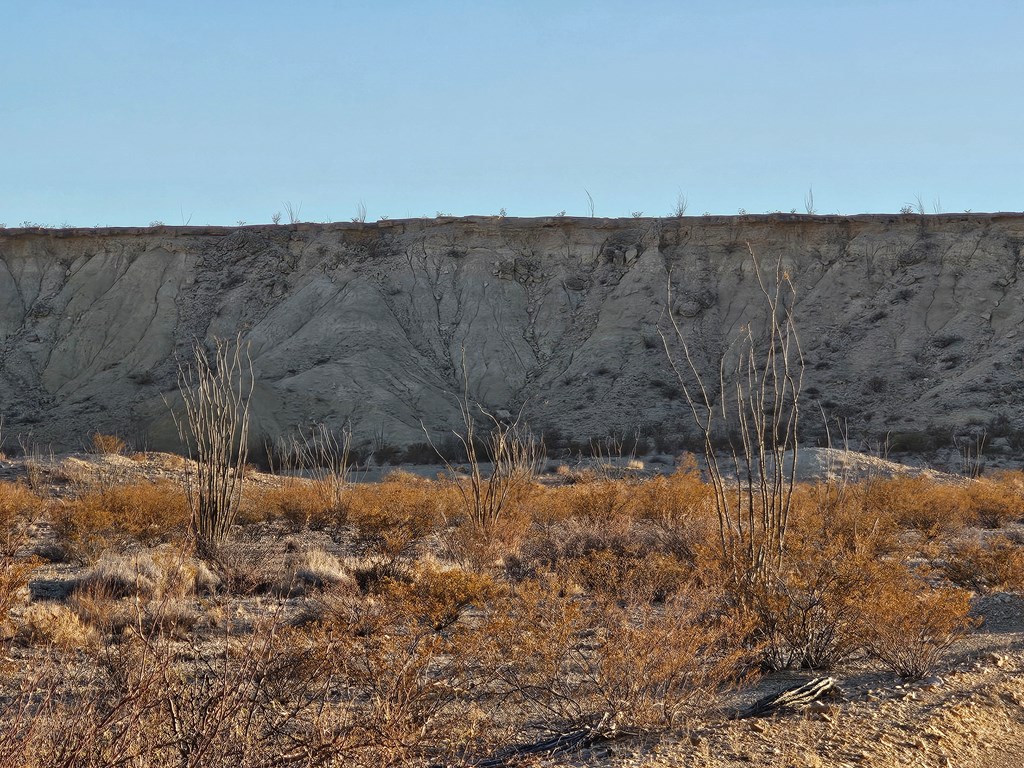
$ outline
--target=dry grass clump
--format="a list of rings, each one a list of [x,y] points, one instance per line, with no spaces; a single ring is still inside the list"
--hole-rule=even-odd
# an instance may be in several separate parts
[[[183,537],[187,529],[190,516],[186,497],[180,485],[165,481],[112,486],[101,490],[86,492],[76,498],[54,505],[51,522],[63,545],[73,557],[87,562],[96,558],[101,551],[111,546],[123,546],[132,541],[149,545]]]
[[[230,595],[243,596],[269,592],[279,584],[280,563],[276,562],[277,552],[276,542],[269,538],[237,537],[228,540],[219,548],[216,557],[210,564],[220,589]]]
[[[137,551],[131,554],[104,551],[97,559],[76,581],[73,591],[98,590],[116,599],[139,595],[158,599],[165,596],[182,597],[198,594],[208,594],[214,591],[219,583],[217,576],[202,562],[187,556],[182,551],[171,549]]]
[[[74,609],[61,603],[47,602],[37,602],[27,607],[20,619],[16,637],[22,642],[31,645],[45,644],[67,649],[94,649],[99,646],[100,634],[96,628],[82,619]]]
[[[155,594],[164,574],[148,552],[139,552],[131,555],[118,553],[108,550],[102,553],[88,570],[76,580],[75,590],[86,591],[101,591],[116,599],[131,596],[140,595],[149,597]]]
[[[328,589],[339,590],[344,588],[355,589],[356,581],[350,570],[337,558],[322,548],[307,548],[297,552],[289,552],[285,560],[285,573],[282,586],[285,593],[295,596],[304,594],[308,591]]]
[[[195,594],[210,594],[219,584],[217,577],[202,563],[175,551],[160,550],[139,552],[130,555],[106,552],[74,583],[67,606],[88,625],[105,634],[118,636],[134,625],[140,632],[185,633],[198,622],[199,617],[190,600]]]

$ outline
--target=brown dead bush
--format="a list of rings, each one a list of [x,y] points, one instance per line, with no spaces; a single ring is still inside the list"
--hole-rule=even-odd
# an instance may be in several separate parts
[[[659,607],[622,606],[607,602],[594,604],[557,579],[526,580],[491,613],[484,629],[495,686],[506,707],[516,707],[525,721],[541,712],[552,729],[594,725],[603,718],[628,727],[673,727],[690,711],[712,707],[722,689],[740,679],[751,658],[735,640],[746,633],[742,621],[729,617],[715,593],[684,590]]]
[[[40,565],[38,558],[30,558],[16,559],[7,555],[0,555],[0,638],[8,638],[13,630],[13,623],[10,618],[10,612],[16,606],[27,601],[28,595],[27,587],[31,573]]]
[[[902,530],[892,507],[879,501],[883,494],[874,493],[874,482],[867,481],[859,483],[823,482],[799,484],[794,490],[792,511],[790,517],[790,537],[803,541],[836,544],[845,552],[865,557],[884,558],[901,554],[906,548],[900,537]]]
[[[401,590],[388,595],[375,595],[369,598],[324,594],[318,621],[290,635],[299,665],[319,669],[319,674],[338,679],[337,686],[350,692],[350,713],[357,733],[362,737],[363,747],[351,758],[354,765],[415,765],[417,758],[461,755],[478,745],[484,727],[491,720],[473,701],[483,695],[470,693],[483,682],[477,649],[482,631],[459,623],[442,632],[436,631],[413,593]]]
[[[640,518],[651,522],[657,535],[659,548],[689,562],[695,562],[699,552],[717,533],[717,522],[712,487],[702,480],[696,461],[692,455],[687,455],[672,475],[655,477],[645,482],[637,488],[637,513]]]
[[[445,484],[426,480],[407,473],[391,473],[379,484],[358,486],[346,494],[345,505],[348,522],[355,530],[355,544],[358,552],[371,561],[374,578],[398,576],[407,568],[419,550],[425,538],[444,524],[449,510],[450,491]]]
[[[866,641],[862,616],[865,603],[880,577],[880,572],[873,557],[850,552],[836,543],[814,542],[789,558],[785,571],[767,581],[735,585],[739,605],[753,617],[753,643],[761,648],[762,663],[771,670],[790,668],[829,669],[845,661],[864,648]]]
[[[578,585],[584,592],[595,597],[623,603],[632,602],[641,603],[664,602],[676,593],[692,579],[694,571],[692,564],[681,560],[676,555],[660,552],[625,554],[609,549],[603,549],[559,563],[558,572],[571,583]]]

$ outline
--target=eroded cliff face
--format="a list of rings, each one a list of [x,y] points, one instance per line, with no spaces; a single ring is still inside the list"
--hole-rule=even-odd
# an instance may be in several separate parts
[[[263,440],[312,421],[350,422],[357,440],[407,444],[456,426],[464,356],[471,397],[493,410],[524,411],[533,427],[583,441],[613,430],[670,436],[685,431],[689,419],[658,335],[671,279],[674,311],[705,369],[712,372],[742,323],[760,317],[761,304],[748,245],[770,272],[780,256],[797,289],[796,318],[806,360],[805,425],[820,432],[822,413],[841,420],[852,437],[931,430],[935,433],[1005,415],[1013,429],[1022,415],[1024,286],[1020,283],[1024,214],[824,217],[786,215],[627,220],[470,218],[285,226],[79,230],[0,230],[0,402],[8,436],[33,430],[36,443],[79,448],[93,431],[116,432],[156,449],[176,444],[167,404],[174,400],[178,360],[188,360],[192,340],[241,334],[250,342],[256,378],[253,434]]]

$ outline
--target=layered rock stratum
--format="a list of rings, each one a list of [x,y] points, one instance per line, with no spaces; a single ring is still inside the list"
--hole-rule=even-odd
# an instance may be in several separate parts
[[[241,334],[250,347],[256,379],[252,433],[259,441],[317,421],[351,425],[357,441],[402,445],[424,440],[424,428],[436,437],[458,424],[457,396],[467,381],[469,396],[495,412],[519,413],[556,441],[638,431],[665,446],[688,432],[689,417],[659,334],[670,310],[680,323],[702,371],[714,381],[720,358],[744,324],[764,318],[753,258],[772,276],[778,259],[796,287],[795,315],[806,363],[803,424],[812,439],[820,439],[824,425],[854,441],[892,435],[924,445],[960,430],[983,428],[1013,445],[1023,412],[1024,214],[810,216],[778,214],[761,216],[610,219],[469,217],[281,226],[0,230],[0,401],[7,435],[32,433],[32,441],[58,449],[80,447],[94,431],[120,434],[150,448],[173,448],[177,442],[169,410],[175,402],[178,365],[188,360],[192,343]]]

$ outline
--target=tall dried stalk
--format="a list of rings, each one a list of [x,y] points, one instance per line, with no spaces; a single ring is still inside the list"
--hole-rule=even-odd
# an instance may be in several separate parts
[[[214,557],[226,537],[234,520],[240,503],[248,448],[249,408],[254,385],[253,368],[248,346],[242,344],[240,335],[233,340],[215,339],[212,360],[198,341],[194,346],[194,358],[189,366],[179,366],[178,381],[184,408],[183,416],[173,415],[181,438],[195,464],[186,462],[185,484],[191,515],[190,528],[200,554]]]
[[[463,394],[458,400],[463,430],[452,430],[462,447],[468,467],[468,476],[462,480],[451,463],[434,447],[449,473],[456,478],[456,486],[462,498],[471,523],[480,531],[492,530],[512,502],[516,493],[533,480],[544,457],[543,445],[535,438],[522,419],[522,410],[512,422],[504,422],[478,404],[471,403],[468,392],[468,377],[464,374]],[[484,436],[477,435],[476,412],[482,415],[489,428]],[[482,466],[488,462],[492,464],[490,474]]]
[[[750,250],[765,316],[764,338],[758,339],[750,322],[742,326],[738,338],[721,356],[716,393],[703,380],[676,316],[669,311],[669,335],[660,333],[670,363],[682,389],[694,421],[703,438],[705,458],[714,493],[723,556],[736,576],[761,581],[782,567],[786,544],[786,535],[796,477],[798,440],[799,399],[804,373],[804,361],[793,318],[795,290],[788,273],[783,270],[780,256],[775,268],[774,280],[767,283],[754,253]],[[733,472],[723,470],[716,445],[724,437]],[[669,336],[682,350],[682,361],[673,351]],[[726,361],[735,349],[735,367]],[[787,467],[784,456],[791,451],[792,460]],[[672,301],[670,281],[668,307]]]
[[[352,468],[351,450],[352,446],[352,430],[347,426],[338,431],[333,430],[325,424],[317,423],[307,432],[300,431],[296,441],[299,465],[311,475],[315,485],[325,502],[332,509],[340,509],[344,492],[351,480]]]

